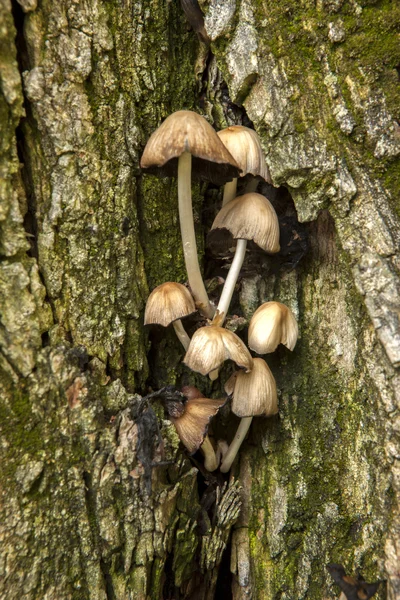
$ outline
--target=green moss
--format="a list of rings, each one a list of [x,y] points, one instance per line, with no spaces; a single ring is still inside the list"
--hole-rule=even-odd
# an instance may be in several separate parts
[[[365,540],[366,527],[379,512],[373,493],[360,498],[364,481],[357,481],[348,456],[355,456],[359,466],[364,458],[380,475],[382,460],[373,438],[384,430],[375,413],[379,394],[366,374],[364,347],[358,349],[350,375],[335,362],[327,337],[331,331],[323,322],[327,312],[323,299],[335,293],[358,338],[370,327],[363,304],[353,285],[349,262],[339,256],[338,265],[326,267],[315,254],[298,274],[302,338],[293,355],[281,348],[269,361],[277,379],[281,403],[281,417],[253,423],[253,434],[244,450],[252,465],[249,536],[255,591],[257,598],[294,597],[305,556],[311,565],[308,598],[319,600],[327,578],[323,562],[315,560],[316,545],[326,558],[352,566],[357,550],[364,549],[357,559],[370,579],[376,577],[376,561],[382,558],[381,539],[384,521],[374,524],[370,540]],[[110,178],[112,190],[118,189],[118,173],[132,164],[132,184],[122,191],[123,209],[111,190],[87,183],[81,189],[91,209],[102,207],[99,222],[104,227],[97,242],[92,242],[83,226],[81,238],[88,243],[91,269],[66,271],[66,277],[90,285],[107,273],[126,269],[119,261],[127,257],[129,274],[136,284],[119,291],[115,305],[126,331],[122,348],[117,346],[108,364],[114,377],[123,370],[128,388],[145,388],[147,374],[145,352],[149,346],[141,325],[146,290],[145,271],[150,289],[167,280],[186,280],[180,239],[176,197],[176,182],[139,174],[137,160],[149,135],[167,114],[180,108],[195,108],[198,101],[198,82],[193,75],[197,38],[188,30],[178,2],[153,2],[150,15],[128,4],[122,8],[111,1],[104,4],[115,47],[102,55],[93,50],[93,73],[85,88],[93,114],[93,146],[107,166],[103,179]],[[336,70],[345,101],[357,120],[357,133],[363,134],[363,114],[355,105],[346,83],[347,75],[360,83],[360,68],[366,72],[374,92],[383,86],[388,93],[388,109],[397,115],[399,92],[394,67],[400,62],[394,41],[398,17],[387,0],[365,8],[360,19],[349,13],[348,2],[339,15],[329,15],[329,20],[342,19],[347,36],[343,44],[333,45],[327,39],[328,14],[318,11],[311,2],[301,5],[295,0],[254,2],[261,54],[271,52],[280,60],[295,91],[291,101],[296,132],[305,136],[312,127],[336,155],[356,157],[393,192],[399,187],[398,163],[391,159],[375,160],[372,143],[364,144],[339,132],[324,82],[324,70],[316,49],[323,43],[331,67]],[[57,489],[60,478],[67,488],[60,502],[70,519],[81,501],[63,470],[91,470],[93,435],[108,431],[105,422],[92,427],[88,436],[83,423],[61,428],[54,415],[65,400],[61,388],[47,392],[52,424],[33,415],[32,400],[21,387],[11,410],[3,401],[0,405],[0,422],[12,449],[15,445],[31,457],[40,457],[44,446],[49,455],[61,450],[58,469],[54,466],[43,501],[52,501],[50,488]],[[200,539],[197,525],[199,506],[196,475],[186,477],[174,470],[173,475],[181,479],[177,510],[180,514],[176,533],[173,524],[168,542],[174,546],[173,571],[178,586],[191,576]],[[182,350],[172,332],[152,330],[151,373],[153,387],[178,382],[183,373]],[[133,568],[127,578],[139,597],[147,592],[158,599],[162,588],[165,553],[144,567]],[[277,548],[272,548],[270,525],[274,519],[272,497],[277,485],[287,494],[286,516],[279,531]],[[113,125],[105,125],[103,109],[115,116],[120,98],[125,102],[123,135],[114,136]],[[304,198],[331,184],[330,174],[323,179],[305,169]],[[129,217],[130,234],[139,235],[144,254],[135,244],[121,251],[121,215]],[[121,578],[121,549],[105,547],[110,577],[116,582]],[[78,218],[65,225],[53,254],[68,254],[68,239],[80,225]],[[84,508],[95,545],[98,541],[98,509],[92,496]],[[200,255],[203,251],[201,189],[193,186]],[[79,305],[66,287],[58,301],[67,328],[71,305]],[[127,515],[124,490],[115,489],[112,501],[122,524]],[[219,40],[213,47],[229,84],[229,75],[223,60],[231,38]],[[104,295],[100,288],[98,300],[88,313],[93,319],[90,331],[95,334]],[[104,85],[102,60],[106,54],[117,83]],[[105,360],[107,335],[100,334],[91,347]],[[6,460],[2,475],[11,479],[15,473],[15,462]],[[99,244],[111,259],[96,265]],[[43,503],[37,520],[51,519],[47,504]],[[224,119],[222,106],[215,105],[212,112],[220,124]],[[174,453],[178,450],[176,435],[165,432]],[[189,375],[204,390],[212,387],[199,376]],[[92,389],[91,401],[100,401],[105,391]],[[113,297],[118,294],[110,275],[106,288]],[[338,513],[326,517],[324,510],[334,503]],[[79,328],[70,327],[74,344],[79,338]],[[143,25],[143,39],[133,33],[137,24]],[[268,447],[267,456],[260,445],[254,445],[262,438]],[[86,591],[75,596],[89,597]],[[134,297],[129,309],[124,305]],[[104,448],[97,438],[96,448]],[[36,502],[40,489],[34,489]],[[349,489],[355,498],[346,497]],[[50,12],[50,3],[42,5]],[[250,80],[243,94],[251,88]]]
[[[347,57],[347,63],[352,63],[354,59],[360,60],[367,73],[378,72],[384,79],[387,69],[393,69],[399,64],[400,54],[398,43],[398,32],[400,25],[400,7],[396,6],[389,0],[384,0],[373,6],[365,6],[359,17],[344,14],[340,15],[348,34],[341,48]]]
[[[377,441],[383,433],[383,424],[376,415],[380,397],[374,384],[365,373],[365,347],[358,345],[352,371],[346,374],[332,359],[332,350],[328,342],[330,328],[324,322],[324,298],[329,291],[347,314],[357,339],[370,326],[364,305],[353,283],[349,258],[339,250],[337,257],[329,256],[329,269],[325,266],[323,257],[309,256],[299,273],[303,286],[300,307],[302,317],[301,338],[293,353],[282,349],[267,358],[276,379],[280,395],[280,418],[254,420],[250,441],[243,451],[252,470],[251,478],[249,534],[253,575],[256,581],[257,599],[299,596],[299,582],[306,577],[307,597],[319,600],[327,582],[325,563],[320,560],[322,554],[329,561],[345,564],[352,572],[355,563],[373,580],[381,576],[376,567],[377,557],[383,558],[382,540],[390,513],[390,500],[384,490],[376,491],[377,482],[367,482],[373,472],[381,472],[384,459]],[[361,554],[355,550],[365,547],[366,531],[369,537],[368,547]],[[334,289],[330,287],[332,278],[340,282]],[[381,505],[382,497],[388,497],[385,509]],[[310,577],[303,570],[310,563]],[[368,465],[368,475],[364,475],[363,464]],[[264,451],[259,444],[261,439],[268,449]],[[274,500],[274,495],[279,487],[281,491]],[[279,496],[283,492],[286,502]],[[379,522],[372,516],[379,515]]]
[[[145,267],[150,289],[167,281],[183,282],[187,279],[184,263],[178,215],[176,181],[169,179],[165,180],[150,176],[144,176],[141,183],[140,208],[143,226],[141,233],[141,241],[145,258]]]
[[[398,191],[400,188],[400,160],[395,160],[388,165],[383,176],[383,182],[385,187],[390,193],[391,204],[395,212],[400,219],[400,201]]]
[[[141,219],[144,226],[140,233],[145,259],[145,267],[150,289],[167,281],[185,282],[187,278],[183,254],[179,222],[176,179],[160,179],[156,177],[146,175],[141,179],[140,202],[140,209]],[[198,252],[200,262],[204,252],[204,239],[201,224],[201,210],[203,198],[198,184],[193,184],[192,189],[192,195]]]
[[[14,390],[12,408],[6,405],[0,399],[0,417],[2,434],[9,444],[11,448],[15,448],[22,455],[27,453],[32,460],[38,456],[43,449],[43,432],[39,418],[32,419],[32,408],[28,393],[24,388]],[[4,464],[3,475],[10,476],[17,465],[17,461],[6,461]]]
[[[394,119],[400,110],[400,91],[398,75],[396,68],[400,63],[400,48],[398,42],[398,32],[400,24],[400,8],[390,0],[383,0],[364,6],[360,15],[356,15],[353,4],[345,3],[339,12],[330,14],[324,9],[319,10],[311,1],[301,5],[293,0],[278,4],[268,0],[253,3],[259,46],[259,57],[272,52],[275,60],[279,61],[294,91],[290,99],[290,109],[296,133],[304,133],[313,130],[326,145],[329,153],[346,157],[350,163],[355,160],[367,167],[372,176],[384,181],[393,199],[397,198],[398,178],[384,173],[399,170],[399,159],[388,157],[378,159],[373,155],[376,141],[367,137],[364,110],[355,103],[348,86],[350,80],[368,89],[368,97],[380,99],[383,91],[388,112]],[[330,99],[324,82],[325,74],[325,57],[330,68],[338,79],[338,84],[346,106],[355,121],[355,128],[350,136],[341,131],[338,123],[332,115],[334,100]],[[231,40],[226,38],[215,43],[214,50],[226,80],[229,85],[230,75],[224,60]],[[328,36],[328,24],[340,20],[345,33],[344,42],[332,43]],[[316,174],[310,175],[303,195],[307,196],[312,180],[321,191],[324,185]]]
[[[174,573],[174,581],[176,586],[180,587],[185,580],[189,579],[194,569],[194,566],[192,562],[199,543],[199,539],[197,535],[197,524],[189,519],[186,515],[182,514],[179,520],[176,532],[176,539],[174,547],[173,569]]]
[[[254,581],[254,589],[257,593],[256,597],[262,600],[273,597],[275,587],[271,579],[271,575],[273,563],[268,557],[268,552],[265,551],[265,548],[260,549],[260,542],[257,536],[250,530],[249,535],[250,554],[252,567],[252,577]]]
[[[165,560],[157,557],[154,561],[152,568],[152,572],[150,590],[150,596],[151,600],[159,600],[160,597],[162,597],[162,587],[164,583],[165,577],[165,573],[164,569],[165,565]]]

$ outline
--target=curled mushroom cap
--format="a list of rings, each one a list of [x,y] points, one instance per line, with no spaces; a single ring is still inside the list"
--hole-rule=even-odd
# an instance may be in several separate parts
[[[243,342],[237,335],[230,331],[221,327],[214,325],[199,328],[193,336],[183,362],[191,369],[204,375],[206,375],[212,371],[219,368],[225,360],[232,359],[238,366],[243,367],[248,371],[252,370],[253,360],[248,350]]]
[[[228,380],[225,386],[225,391],[229,394],[233,394],[232,409],[241,419],[237,430],[228,450],[224,455],[220,468],[221,472],[225,473],[229,471],[241,445],[245,438],[254,416],[259,415],[270,416],[278,412],[276,386],[274,378],[265,361],[255,358],[253,361],[253,369],[251,373],[234,373],[232,377]]]
[[[232,404],[232,410],[238,417],[261,416],[270,416],[278,413],[277,394],[276,383],[272,373],[267,364],[262,358],[253,358],[253,370],[248,373],[241,371],[235,372],[228,380],[225,385],[226,394],[233,395]]]
[[[258,308],[253,315],[250,321],[248,339],[250,348],[260,354],[273,353],[280,343],[286,346],[289,350],[293,350],[296,344],[298,336],[298,324],[291,310],[283,304],[278,302],[273,301],[265,303]]]
[[[201,397],[188,400],[184,405],[182,414],[179,416],[170,415],[170,419],[176,427],[180,439],[191,454],[197,451],[203,443],[206,436],[211,418],[215,416],[219,410],[225,403],[227,399],[211,399]]]
[[[212,225],[212,229],[227,229],[235,239],[253,240],[256,244],[268,253],[275,253],[280,250],[279,241],[279,225],[277,216],[275,211],[268,199],[257,193],[249,193],[235,198],[223,206],[217,215]]]
[[[150,173],[171,176],[176,176],[179,156],[186,152],[190,153],[193,157],[193,172],[198,177],[220,185],[238,176],[240,170],[236,162],[224,145],[211,125],[200,115],[191,111],[182,110],[171,114],[152,135],[147,143],[140,163],[141,167]]]
[[[218,132],[219,137],[236,161],[240,168],[242,177],[248,174],[260,177],[271,184],[271,179],[259,138],[255,131],[243,126],[235,125]]]
[[[145,325],[150,324],[159,324],[166,327],[171,323],[177,320],[194,313],[196,309],[193,298],[187,288],[181,284],[172,282],[167,282],[155,288],[151,293],[146,304],[144,321]]]

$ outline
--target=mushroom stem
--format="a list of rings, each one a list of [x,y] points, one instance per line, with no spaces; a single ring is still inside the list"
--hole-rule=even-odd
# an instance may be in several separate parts
[[[217,447],[216,454],[217,462],[219,463],[223,461],[227,452],[229,448],[229,446],[226,440],[222,440],[222,439],[217,441]]]
[[[218,310],[219,314],[223,315],[223,319],[224,321],[228,313],[229,307],[236,283],[244,260],[247,243],[247,239],[238,239],[234,258],[228,273],[218,305]]]
[[[179,319],[173,322],[173,324],[174,330],[179,340],[182,344],[186,352],[188,348],[190,343],[190,338],[186,332],[184,328],[180,319]]]
[[[209,301],[200,270],[198,259],[193,217],[192,210],[191,179],[192,156],[189,152],[185,152],[179,157],[178,164],[178,196],[179,214],[183,249],[187,273],[190,287],[199,309],[206,317],[212,318],[214,311]]]
[[[219,368],[213,370],[209,373],[209,377],[210,381],[214,381],[218,379],[219,373]]]
[[[244,260],[247,244],[247,240],[243,239],[238,239],[234,258],[230,267],[218,305],[218,314],[223,316],[220,322],[221,327],[228,313],[229,307],[235,286]],[[209,377],[212,382],[218,379],[219,369],[216,369],[210,372]]]
[[[224,189],[223,199],[222,206],[223,206],[236,197],[237,187],[237,178],[234,178],[232,181],[225,184]]]
[[[258,186],[259,180],[257,177],[253,177],[246,185],[244,193],[252,193],[256,192]]]
[[[230,469],[233,462],[241,445],[244,440],[247,433],[250,427],[253,417],[245,417],[241,419],[241,420],[234,438],[231,443],[227,452],[224,457],[223,461],[219,470],[223,473],[227,473]]]
[[[204,440],[200,448],[205,458],[204,463],[204,467],[209,471],[215,471],[218,467],[218,463],[213,445],[212,444],[208,435],[204,439]]]

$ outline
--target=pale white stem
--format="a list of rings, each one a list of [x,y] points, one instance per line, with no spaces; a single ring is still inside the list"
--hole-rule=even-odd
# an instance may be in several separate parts
[[[209,379],[212,381],[214,381],[218,379],[219,373],[219,368],[212,370],[209,374]]]
[[[218,440],[217,445],[216,456],[218,464],[219,463],[223,461],[227,452],[229,448],[229,446],[226,440]]]
[[[215,471],[218,467],[219,462],[217,460],[214,448],[207,434],[200,448],[205,458],[204,463],[204,467],[209,471]]]
[[[223,206],[236,197],[237,187],[237,178],[234,178],[232,181],[225,184],[224,189],[223,199],[222,206]]]
[[[219,302],[218,307],[219,314],[223,313],[224,321],[228,312],[231,300],[234,290],[245,256],[247,240],[243,239],[238,239],[234,258],[228,273]],[[223,320],[221,324],[222,327]]]
[[[179,214],[183,249],[188,279],[191,290],[200,311],[208,318],[213,318],[214,310],[209,301],[200,270],[198,259],[193,217],[192,208],[191,181],[191,173],[192,157],[190,153],[185,152],[179,157],[178,166],[178,196]]]
[[[259,180],[256,176],[249,181],[245,187],[244,193],[251,193],[256,192],[258,186]]]
[[[186,332],[184,328],[180,319],[179,319],[173,322],[173,324],[174,330],[179,340],[182,344],[185,350],[187,351],[190,343],[190,338]]]
[[[221,472],[226,473],[229,471],[234,460],[242,443],[243,442],[250,427],[253,417],[245,417],[241,419],[241,420],[234,438],[231,443],[221,465],[220,470]]]
[[[234,290],[245,256],[247,240],[243,239],[238,239],[234,258],[233,260],[227,277],[224,286],[218,305],[218,314],[223,316],[220,325],[221,327],[228,313],[231,300]],[[210,372],[209,377],[211,381],[215,381],[218,377],[219,373],[219,369],[216,369]]]

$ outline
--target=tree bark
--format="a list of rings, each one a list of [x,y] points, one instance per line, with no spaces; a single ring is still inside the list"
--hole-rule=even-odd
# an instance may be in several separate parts
[[[196,39],[177,0],[107,2],[63,0],[0,0],[0,172],[0,457],[0,597],[8,600],[119,599],[334,599],[340,595],[325,567],[328,562],[342,563],[351,575],[360,570],[368,582],[386,578],[376,597],[400,598],[399,446],[400,362],[399,206],[400,94],[399,7],[389,0],[354,2],[337,1],[200,1],[211,47]],[[229,323],[241,333],[258,304],[274,298],[290,306],[298,318],[301,336],[293,354],[282,348],[267,359],[278,383],[280,417],[255,420],[230,477],[208,473],[184,452],[160,402],[142,402],[149,389],[194,382],[206,394],[220,395],[219,385],[191,373],[181,364],[182,350],[172,331],[145,331],[142,314],[149,289],[168,280],[186,281],[179,231],[176,182],[140,174],[139,159],[149,135],[169,113],[183,108],[203,113],[218,129],[233,123],[252,124],[261,137],[274,186],[258,186],[273,201],[282,225],[282,254],[275,260],[250,251],[232,309],[240,316]],[[199,248],[208,277],[227,272],[204,251],[204,237],[221,202],[222,190],[195,183],[193,197]],[[214,427],[215,436],[232,435],[237,423],[226,408]],[[220,378],[224,382],[231,367],[225,367]]]

